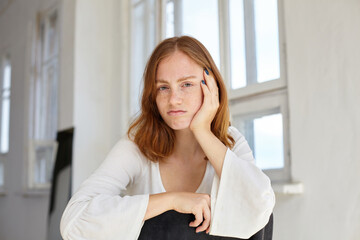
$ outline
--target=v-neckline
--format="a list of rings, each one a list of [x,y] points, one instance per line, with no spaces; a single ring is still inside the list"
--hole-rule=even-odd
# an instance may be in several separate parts
[[[161,188],[163,192],[167,192],[167,191],[164,186],[162,180],[162,179],[160,171],[160,166],[158,161],[156,164],[159,182],[160,182]],[[199,193],[198,192],[202,187],[204,183],[205,179],[207,176],[209,166],[209,162],[207,161],[205,172],[203,176],[202,180],[200,184],[195,192],[195,193]]]

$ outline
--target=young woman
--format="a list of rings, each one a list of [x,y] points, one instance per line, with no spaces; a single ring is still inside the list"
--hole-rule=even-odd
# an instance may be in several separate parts
[[[61,232],[64,239],[119,239],[134,240],[138,238],[144,221],[170,210],[195,215],[195,220],[188,225],[195,228],[197,232],[205,231],[213,235],[248,238],[266,225],[273,210],[275,199],[269,178],[255,166],[253,155],[243,135],[230,125],[226,89],[222,78],[210,54],[200,42],[190,36],[167,38],[156,47],[147,64],[144,74],[144,86],[141,105],[141,113],[128,129],[128,137],[120,140],[113,148],[99,168],[84,182],[69,202],[64,212],[61,223]]]

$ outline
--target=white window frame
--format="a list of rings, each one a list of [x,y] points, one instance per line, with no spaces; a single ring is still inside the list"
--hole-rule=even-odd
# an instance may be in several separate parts
[[[263,170],[270,177],[273,182],[287,182],[291,181],[290,163],[289,122],[287,88],[286,62],[284,24],[283,0],[277,0],[278,4],[278,16],[280,75],[278,79],[268,81],[260,83],[253,83],[256,78],[256,67],[247,63],[247,79],[247,83],[252,83],[242,88],[236,89],[231,89],[230,79],[231,79],[231,61],[230,57],[229,0],[218,0],[219,22],[220,62],[220,71],[225,80],[226,85],[228,90],[230,111],[232,115],[251,115],[254,111],[258,114],[261,113],[265,114],[275,108],[279,109],[283,117],[284,168],[279,169]],[[158,16],[156,24],[156,41],[159,42],[166,37],[166,5],[167,1],[174,1],[174,17],[175,25],[174,28],[175,35],[181,34],[178,30],[182,28],[176,24],[180,17],[182,9],[176,7],[182,0],[156,0],[157,6]],[[254,23],[254,15],[248,14],[245,9],[253,10],[253,0],[244,0],[246,44],[247,49],[254,49],[255,45],[254,36]],[[253,54],[247,55],[246,62],[257,62],[254,50]],[[249,111],[244,111],[244,109],[252,109]]]
[[[253,97],[249,97],[244,101],[240,101],[230,104],[230,111],[232,116],[237,115],[247,117],[252,117],[265,116],[277,112],[281,113],[283,122],[283,131],[284,167],[280,169],[275,169],[263,170],[269,176],[272,181],[277,183],[291,180],[290,179],[290,141],[288,132],[289,126],[288,103],[287,93],[286,89],[276,91],[272,92],[268,92],[264,94],[257,96]]]
[[[60,60],[59,57],[60,25],[61,21],[60,16],[60,8],[56,5],[38,14],[35,29],[34,37],[32,41],[32,58],[31,75],[29,87],[29,126],[28,155],[26,167],[27,169],[27,181],[26,185],[29,190],[49,190],[51,185],[51,179],[45,182],[36,182],[34,178],[37,172],[42,170],[37,168],[36,159],[38,149],[48,148],[52,153],[48,160],[48,164],[52,166],[50,171],[52,175],[52,168],[54,165],[57,148],[56,136],[58,125],[58,94],[59,64]],[[49,42],[44,32],[44,40],[42,40],[42,25],[46,30],[49,23],[49,19],[56,13],[55,45],[53,53],[47,52]],[[50,68],[54,74],[50,83],[45,75]],[[44,127],[48,125],[48,130]],[[52,123],[49,125],[44,123]],[[46,176],[42,176],[41,180]],[[46,175],[49,173],[43,173]]]
[[[226,83],[229,95],[229,107],[232,115],[250,115],[254,113],[267,115],[265,114],[275,108],[279,108],[283,118],[283,130],[284,168],[264,170],[273,182],[287,182],[291,181],[291,177],[290,164],[291,160],[290,149],[289,117],[288,108],[286,64],[284,21],[283,0],[277,0],[278,6],[279,51],[280,69],[280,78],[260,83],[253,82],[256,78],[256,57],[254,51],[250,51],[250,56],[247,55],[246,60],[254,64],[247,64],[246,70],[247,72],[247,83],[251,83],[243,88],[232,89],[229,79],[231,79],[229,20],[229,13],[229,1],[219,1],[219,11],[220,21],[220,51],[221,61],[225,64],[221,64],[221,71],[225,79],[227,79]],[[255,49],[254,28],[250,26],[254,24],[254,15],[248,14],[247,9],[253,12],[253,0],[244,0],[245,42],[247,49]]]

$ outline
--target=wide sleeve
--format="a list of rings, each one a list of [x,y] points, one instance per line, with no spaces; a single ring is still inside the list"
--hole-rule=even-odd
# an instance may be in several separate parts
[[[227,149],[220,179],[215,173],[211,191],[211,211],[212,215],[211,220],[210,234],[214,235],[243,238],[246,239],[252,236],[266,225],[273,210],[275,203],[275,196],[269,178],[256,166],[252,152],[245,138],[234,127],[230,127],[229,131],[236,142],[232,150]]]
[[[124,239],[133,240],[137,239],[144,223],[143,219],[145,215],[149,199],[149,194],[129,196],[123,196],[127,186],[135,181],[142,176],[145,164],[144,159],[140,157],[140,153],[135,144],[127,139],[122,139],[115,145],[99,168],[84,182],[70,200],[63,214],[60,225],[61,235],[66,240],[89,239]]]

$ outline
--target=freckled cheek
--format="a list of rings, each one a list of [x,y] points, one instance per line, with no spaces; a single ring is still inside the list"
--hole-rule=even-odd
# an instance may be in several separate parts
[[[164,101],[163,96],[162,98],[159,94],[156,98],[156,103],[159,113],[163,113],[161,112],[165,110],[163,110],[164,108]]]
[[[159,103],[167,100],[168,96],[169,96],[169,92],[167,91],[159,91],[157,94],[156,98],[156,102]]]
[[[196,103],[197,101],[197,105],[196,109],[199,110],[201,107],[203,102],[203,98],[201,97],[202,98],[198,99],[197,99]]]
[[[186,91],[186,97],[184,99],[188,100],[189,104],[191,104],[196,111],[200,109],[202,105],[203,101],[203,94],[201,89],[199,88],[195,88],[191,89],[190,91],[190,89]]]
[[[202,91],[200,87],[200,86],[197,85],[189,88],[186,88],[182,90],[182,93],[188,95],[202,95]]]

